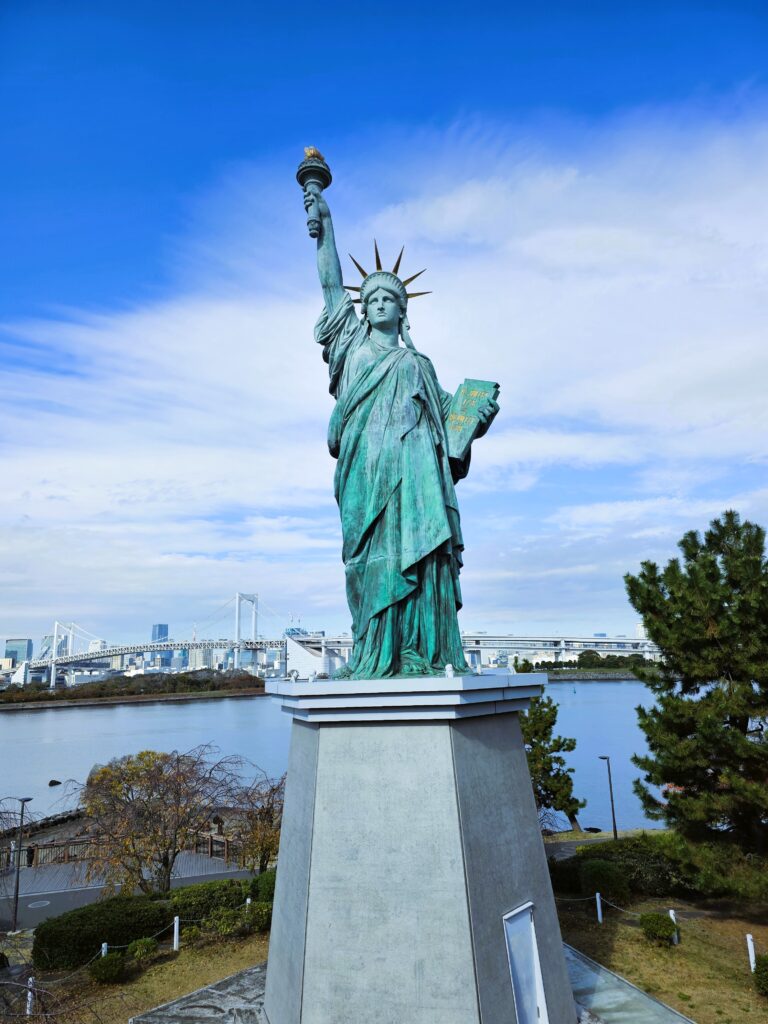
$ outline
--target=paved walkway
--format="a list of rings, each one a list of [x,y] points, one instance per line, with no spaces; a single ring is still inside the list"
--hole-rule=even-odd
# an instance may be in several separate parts
[[[64,864],[54,864],[31,868],[22,867],[20,874],[19,925],[25,928],[34,927],[47,918],[95,901],[103,892],[105,880],[97,878],[88,881],[86,877],[86,864],[83,860]],[[221,859],[185,851],[178,856],[174,869],[172,886],[217,879],[250,877],[250,872],[241,870],[233,863],[227,864]],[[14,873],[6,871],[0,877],[0,927],[5,922],[10,922],[14,880]]]
[[[604,843],[613,839],[612,834],[608,833],[603,833],[598,836],[576,840],[571,840],[552,842],[545,842],[544,845],[546,856],[559,860],[566,859],[574,855],[580,847],[585,846]]]
[[[88,886],[103,887],[104,881],[97,878],[88,883],[86,879],[86,861],[74,861],[69,863],[52,864],[29,868],[22,867],[20,873],[20,896],[25,895],[61,891]],[[173,878],[185,878],[191,876],[220,875],[222,871],[237,870],[234,865],[227,865],[221,858],[211,858],[206,855],[185,851],[180,853],[174,866]],[[0,898],[13,893],[14,875],[13,871],[6,871],[0,877]]]

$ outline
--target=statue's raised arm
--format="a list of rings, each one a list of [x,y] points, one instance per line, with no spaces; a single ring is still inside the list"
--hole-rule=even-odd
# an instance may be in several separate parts
[[[304,204],[307,215],[307,224],[310,236],[317,239],[317,260],[318,272],[326,306],[329,314],[336,309],[345,293],[343,283],[341,267],[337,251],[330,209],[323,195],[323,190],[329,186],[332,180],[331,172],[321,153],[313,147],[308,147],[304,150],[306,155],[297,172],[297,179],[304,189]]]

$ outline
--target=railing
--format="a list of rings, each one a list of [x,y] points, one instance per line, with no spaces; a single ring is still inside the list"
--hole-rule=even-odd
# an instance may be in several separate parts
[[[21,847],[21,867],[38,867],[89,860],[96,856],[100,845],[98,840],[90,839],[72,839],[67,841],[26,845]],[[240,844],[218,834],[198,833],[193,836],[183,849],[187,851],[222,860],[226,863],[237,862],[240,866],[244,866],[244,852]],[[0,872],[11,870],[15,867],[15,850],[3,846],[0,850]]]

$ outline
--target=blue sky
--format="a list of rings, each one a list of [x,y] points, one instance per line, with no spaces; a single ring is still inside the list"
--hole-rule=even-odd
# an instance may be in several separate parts
[[[765,328],[768,15],[763,4],[522,4],[392,8],[226,3],[25,3],[0,9],[0,222],[4,227],[0,313],[4,407],[0,414],[0,456],[5,487],[0,633],[39,636],[56,615],[114,639],[145,635],[152,621],[168,621],[178,636],[238,590],[259,590],[279,621],[291,613],[309,627],[347,628],[339,539],[323,436],[330,403],[311,333],[319,298],[294,170],[306,143],[321,147],[336,176],[329,194],[342,249],[366,257],[374,232],[388,253],[406,244],[406,264],[428,265],[433,294],[411,310],[414,337],[450,389],[468,375],[499,379],[503,413],[478,451],[461,496],[466,538],[464,626],[529,631],[633,629],[620,578],[644,557],[667,558],[684,529],[701,526],[730,503],[766,522]]]

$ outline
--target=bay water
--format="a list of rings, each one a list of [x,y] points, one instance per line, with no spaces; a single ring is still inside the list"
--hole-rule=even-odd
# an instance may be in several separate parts
[[[146,704],[113,705],[0,712],[0,798],[32,796],[31,812],[37,817],[63,810],[73,802],[63,794],[64,787],[49,788],[49,779],[84,781],[92,765],[142,750],[187,750],[202,743],[212,743],[224,754],[240,754],[275,777],[286,770],[290,736],[290,718],[267,696],[244,698]],[[577,740],[576,750],[566,758],[574,773],[574,792],[588,803],[580,815],[581,826],[594,826],[607,831],[612,826],[606,765],[598,755],[609,755],[611,761],[618,828],[655,827],[647,821],[631,786],[640,773],[630,762],[631,754],[646,752],[644,737],[638,727],[635,706],[652,704],[652,695],[636,680],[583,680],[551,682],[546,691],[559,706],[557,733]]]

